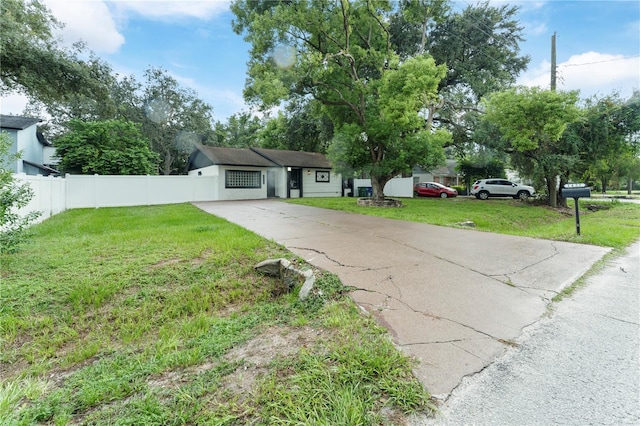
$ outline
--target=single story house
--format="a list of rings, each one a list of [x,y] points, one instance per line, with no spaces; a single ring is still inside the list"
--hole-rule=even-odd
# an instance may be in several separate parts
[[[19,159],[10,161],[6,166],[13,173],[23,173],[29,175],[42,175],[44,176],[61,174],[55,168],[58,162],[55,156],[55,149],[50,142],[47,141],[42,133],[37,127],[41,120],[37,118],[6,115],[0,115],[0,131],[6,132],[12,141],[11,147],[9,151],[9,155],[21,154]]]
[[[225,194],[224,199],[296,198],[305,197],[339,197],[343,195],[343,187],[342,176],[334,171],[325,155],[317,153],[258,148],[233,148],[197,145],[188,160],[188,174],[200,176],[217,176],[218,193]]]
[[[456,170],[457,160],[447,159],[444,165],[434,170],[426,171],[416,166],[413,171],[414,183],[423,182],[435,182],[447,186],[459,185],[463,184],[463,180],[460,174]]]

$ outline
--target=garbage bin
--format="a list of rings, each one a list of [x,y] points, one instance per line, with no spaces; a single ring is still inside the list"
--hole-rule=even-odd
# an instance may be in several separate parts
[[[367,197],[367,188],[365,187],[358,187],[358,197]]]
[[[373,194],[372,187],[366,187],[366,191],[367,197],[372,197]]]

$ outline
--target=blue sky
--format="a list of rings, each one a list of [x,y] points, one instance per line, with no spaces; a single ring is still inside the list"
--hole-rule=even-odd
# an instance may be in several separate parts
[[[142,72],[152,66],[164,68],[182,84],[195,90],[198,96],[213,107],[214,119],[224,121],[232,114],[249,110],[242,100],[249,46],[230,29],[233,16],[229,10],[229,2],[220,0],[200,1],[157,1],[43,0],[55,16],[66,25],[60,36],[68,44],[81,39],[99,56],[108,62],[121,75],[134,75],[142,82]],[[575,0],[521,1],[492,1],[497,6],[507,3],[521,7],[518,18],[524,27],[525,42],[521,44],[521,53],[531,55],[529,69],[517,80],[521,84],[549,87],[551,35],[557,33],[558,90],[580,90],[581,96],[604,95],[617,91],[624,97],[630,96],[634,88],[640,89],[640,2],[636,0],[608,1]],[[2,99],[1,113],[21,114],[25,101],[21,96],[13,95]],[[453,2],[454,10],[460,11],[474,2],[468,0]]]

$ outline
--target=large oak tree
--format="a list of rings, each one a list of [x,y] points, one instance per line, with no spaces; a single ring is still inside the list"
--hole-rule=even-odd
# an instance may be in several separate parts
[[[395,3],[388,1],[328,1],[319,0],[282,2],[239,0],[232,3],[231,8],[235,15],[234,30],[252,44],[245,98],[266,109],[292,98],[305,97],[319,103],[334,125],[334,140],[328,153],[340,169],[362,171],[371,177],[374,201],[384,201],[383,185],[396,175],[410,172],[416,164],[429,168],[443,160],[443,145],[451,135],[431,127],[439,82],[447,71],[428,56],[421,56],[402,62],[392,48],[388,22]]]
[[[485,95],[512,87],[519,73],[525,70],[530,60],[529,56],[521,54],[519,45],[524,40],[523,27],[516,18],[518,7],[511,5],[493,5],[486,1],[459,9],[453,7],[451,2],[444,0],[400,0],[401,7],[392,17],[391,40],[401,57],[410,57],[426,52],[433,56],[438,64],[446,64],[447,72],[439,86],[439,93],[442,103],[434,119],[437,124],[451,130],[453,137],[452,143],[456,146],[458,154],[463,154],[479,121],[478,105]]]
[[[101,71],[100,62],[93,57],[88,60],[79,59],[80,53],[84,53],[84,48],[80,43],[70,49],[61,46],[53,32],[62,26],[51,14],[44,4],[38,0],[1,0],[0,5],[1,16],[0,25],[0,94],[19,92],[43,102],[64,100],[78,93],[86,94],[97,100],[105,99],[107,95],[106,88],[97,76]]]

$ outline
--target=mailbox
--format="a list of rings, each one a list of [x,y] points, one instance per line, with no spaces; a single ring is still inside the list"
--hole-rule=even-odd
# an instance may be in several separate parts
[[[561,193],[562,198],[575,198],[573,199],[582,198],[590,198],[591,194],[590,192],[590,188],[586,187],[572,187],[566,188],[562,188]]]
[[[590,198],[591,195],[590,188],[589,188],[582,184],[568,184],[563,188],[561,190],[561,197],[566,199],[567,198],[573,198],[575,201],[575,207],[576,229],[577,234],[580,235],[580,222],[579,207],[578,198]]]

